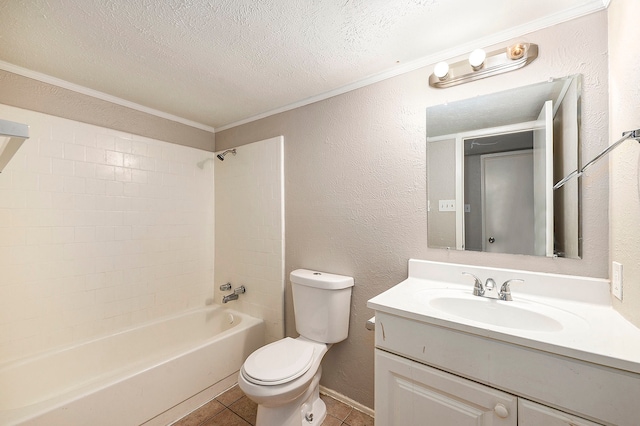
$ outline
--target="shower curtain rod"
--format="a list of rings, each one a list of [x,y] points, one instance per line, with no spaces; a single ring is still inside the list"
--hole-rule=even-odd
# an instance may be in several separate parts
[[[623,137],[608,147],[586,164],[583,168],[578,171],[577,169],[572,172],[554,185],[552,190],[557,190],[570,180],[575,177],[580,177],[585,171],[589,167],[598,161],[618,146],[623,142],[628,139],[634,139],[640,143],[640,129],[636,129],[631,131],[623,132]]]

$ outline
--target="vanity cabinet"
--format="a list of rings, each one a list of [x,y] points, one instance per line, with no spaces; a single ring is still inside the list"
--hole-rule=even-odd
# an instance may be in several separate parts
[[[517,426],[517,398],[509,394],[403,358],[380,350],[376,348],[376,426],[393,426],[427,425],[442,426],[448,425],[463,426]]]
[[[501,391],[398,356],[376,348],[376,426],[448,426],[595,426],[599,424]]]
[[[523,399],[519,399],[518,404],[518,426],[525,426],[598,426],[599,424],[569,414],[534,402]]]
[[[375,384],[376,426],[444,426],[448,425],[589,426],[599,425],[638,426],[640,419],[637,415],[640,392],[640,381],[638,376],[602,366],[498,341],[484,337],[377,311],[376,315]]]

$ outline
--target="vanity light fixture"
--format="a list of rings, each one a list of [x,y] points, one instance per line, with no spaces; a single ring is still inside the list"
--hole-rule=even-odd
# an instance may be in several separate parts
[[[435,65],[434,71],[434,75],[441,81],[446,79],[448,75],[449,71],[449,65],[445,62],[440,62]]]
[[[538,46],[533,43],[529,43],[519,42],[505,48],[486,53],[483,49],[477,49],[471,52],[468,61],[460,61],[450,65],[445,62],[439,62],[434,69],[434,73],[429,77],[429,85],[436,88],[445,88],[515,70],[524,67],[538,57]]]
[[[482,49],[476,49],[469,55],[469,63],[474,71],[480,70],[483,66],[485,62],[486,56],[486,52]]]

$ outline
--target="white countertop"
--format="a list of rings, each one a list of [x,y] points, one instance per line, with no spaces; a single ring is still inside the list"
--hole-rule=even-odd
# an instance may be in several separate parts
[[[409,261],[409,278],[381,294],[369,300],[367,306],[375,310],[446,328],[573,358],[605,366],[640,374],[640,330],[625,319],[611,307],[607,280],[481,267],[414,260]],[[481,323],[444,312],[425,302],[424,294],[454,294],[467,298],[472,297],[473,281],[460,272],[469,272],[478,276],[483,282],[489,277],[494,278],[499,286],[505,279],[524,278],[526,283],[511,286],[512,297],[516,305],[538,308],[542,311],[560,312],[563,326],[561,330],[541,331]],[[490,303],[514,303],[494,300]]]

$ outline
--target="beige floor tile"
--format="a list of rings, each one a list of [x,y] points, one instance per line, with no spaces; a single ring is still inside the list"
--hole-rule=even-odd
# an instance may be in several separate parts
[[[236,385],[215,398],[220,402],[227,407],[229,406],[244,396],[244,394],[240,388]]]
[[[188,415],[174,424],[176,426],[197,426],[205,420],[214,416],[226,408],[221,403],[215,400],[212,400]]]
[[[340,420],[344,421],[350,413],[352,409],[351,407],[333,398],[326,395],[320,395],[321,399],[324,401],[327,408],[327,414],[328,414],[337,418]]]
[[[252,425],[256,425],[257,404],[249,399],[248,397],[244,396],[229,406],[232,411],[241,417]]]
[[[237,415],[227,408],[220,413],[211,418],[205,420],[202,424],[202,426],[249,426],[250,424]]]
[[[349,415],[344,421],[346,425],[351,426],[374,426],[374,421],[372,417],[361,412],[357,410],[353,409]]]
[[[339,426],[343,425],[343,422],[339,419],[333,416],[329,415],[327,415],[321,426]]]

